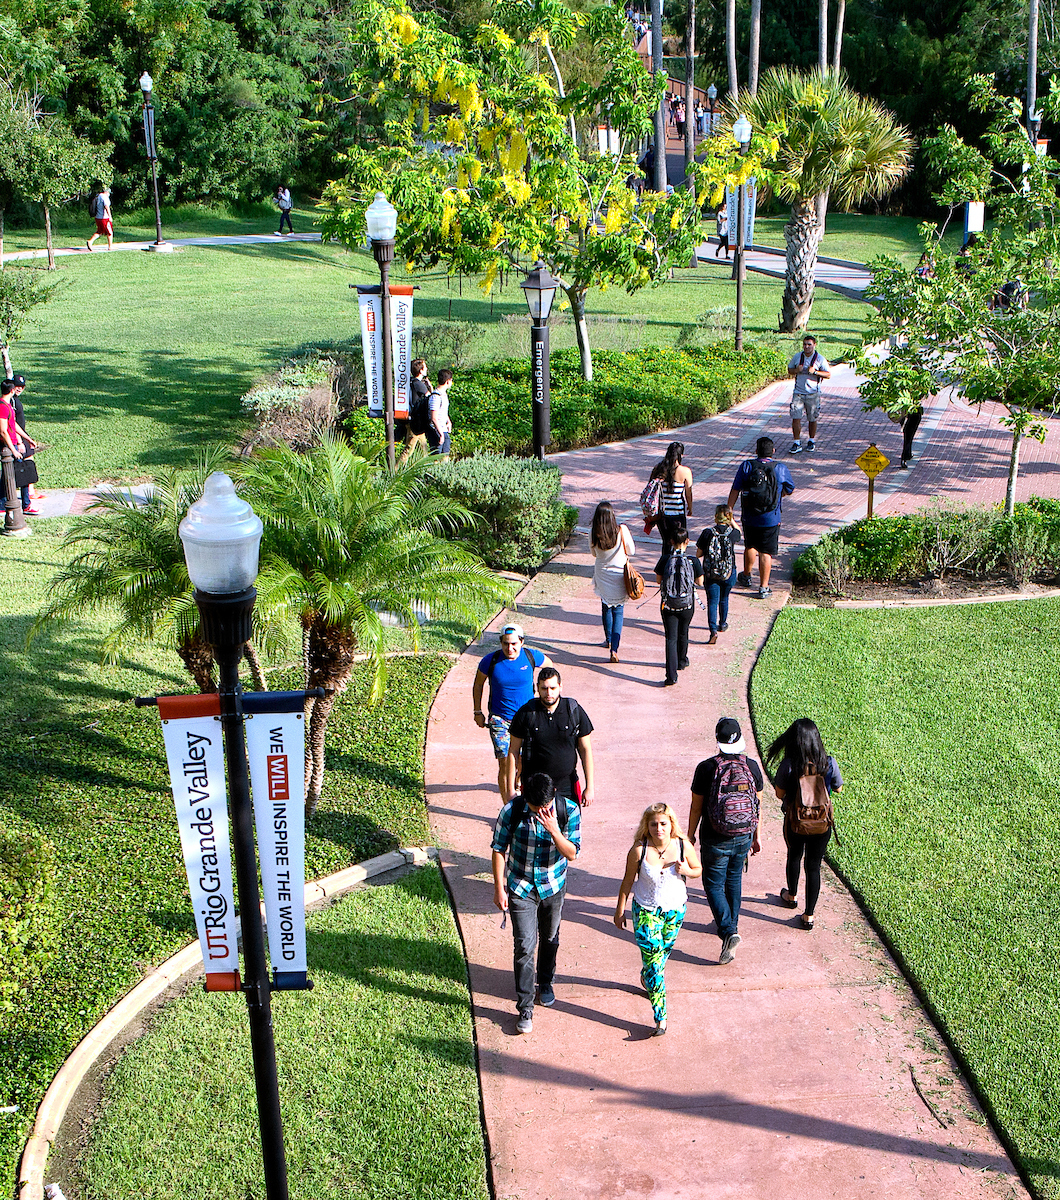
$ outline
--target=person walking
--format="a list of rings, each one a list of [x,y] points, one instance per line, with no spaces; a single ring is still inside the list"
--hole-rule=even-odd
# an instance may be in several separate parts
[[[909,469],[909,464],[913,458],[913,442],[924,415],[923,403],[918,403],[915,407],[908,410],[902,415],[900,423],[903,436],[903,443],[900,462],[900,468],[904,470]]]
[[[680,525],[672,528],[669,535],[669,544],[656,564],[655,573],[660,590],[660,609],[665,638],[665,672],[664,687],[677,684],[677,672],[689,666],[688,653],[689,629],[694,612],[696,583],[702,578],[702,566],[696,557],[687,555],[688,537],[686,526]]]
[[[780,892],[781,903],[790,908],[796,908],[800,869],[804,863],[805,877],[804,911],[801,917],[802,927],[810,931],[814,926],[815,910],[821,888],[821,866],[834,825],[831,797],[843,787],[843,781],[836,760],[825,751],[818,727],[807,717],[793,722],[766,750],[766,763],[772,765],[780,760],[774,779],[774,791],[781,802],[784,815],[783,834],[787,848],[786,885]]]
[[[8,400],[14,409],[16,427],[20,436],[26,447],[25,459],[32,461],[38,447],[36,441],[26,432],[26,422],[23,402],[21,398],[26,388],[26,380],[24,376],[16,373],[12,376],[10,381],[14,388]],[[29,498],[31,506],[38,500],[46,498],[45,493],[41,492],[34,483],[29,483]],[[26,509],[24,505],[24,510],[30,515],[38,515],[36,508]],[[34,462],[30,475],[32,477],[36,476],[36,466]]]
[[[402,424],[401,434],[405,439],[405,448],[399,461],[404,463],[413,455],[418,447],[425,454],[429,452],[427,431],[430,420],[429,401],[433,389],[427,374],[427,367],[424,359],[416,358],[411,361],[410,368],[411,375],[408,417]],[[395,437],[398,436],[397,422],[395,422]]]
[[[514,782],[521,762],[521,773],[524,780],[534,773],[545,773],[553,782],[558,794],[586,807],[594,801],[594,764],[590,737],[594,725],[576,700],[561,696],[561,675],[553,665],[539,670],[537,682],[537,696],[522,706],[512,719],[510,730],[508,795],[515,794]],[[576,773],[579,758],[585,775],[584,789]]]
[[[473,685],[473,718],[479,728],[488,728],[498,766],[498,786],[502,799],[507,801],[519,786],[518,769],[510,791],[508,777],[508,760],[511,721],[519,709],[534,697],[534,677],[536,669],[553,664],[544,652],[525,646],[524,628],[517,624],[506,624],[499,632],[500,649],[486,655],[480,660]],[[488,680],[490,687],[487,712],[482,709],[483,691]]]
[[[631,893],[634,937],[642,958],[641,981],[647,992],[655,1021],[654,1037],[665,1034],[667,1026],[665,967],[685,917],[687,902],[686,878],[700,878],[703,869],[694,849],[685,839],[676,815],[668,803],[652,803],[643,813],[628,854],[616,904],[614,923],[621,931],[626,928],[625,908]]]
[[[110,200],[111,193],[109,188],[103,188],[100,192],[94,195],[91,200],[89,209],[91,217],[95,220],[96,232],[86,242],[88,251],[94,251],[94,243],[101,234],[106,237],[108,250],[112,249],[113,243],[113,220]]]
[[[745,755],[746,745],[738,722],[732,718],[722,718],[716,725],[717,754],[699,763],[694,773],[688,826],[690,837],[694,839],[698,830],[702,858],[704,887],[722,944],[719,962],[725,965],[734,960],[736,947],[742,942],[738,929],[742,892],[742,876],[747,857],[761,850],[758,832],[760,805],[764,782],[760,764]]]
[[[618,522],[613,506],[609,501],[602,501],[596,508],[592,523],[590,548],[594,558],[593,588],[601,603],[601,615],[606,644],[610,652],[610,663],[617,663],[624,616],[624,603],[627,598],[625,569],[628,562],[636,553],[635,542],[627,526]]]
[[[830,365],[818,352],[816,337],[807,334],[803,340],[802,352],[792,357],[788,365],[788,376],[796,378],[789,410],[792,423],[793,442],[790,452],[794,454],[802,451],[801,436],[801,421],[804,413],[808,424],[808,439],[805,447],[806,451],[814,451],[820,406],[820,386],[822,381],[831,378]]]
[[[293,228],[291,222],[291,214],[293,203],[290,192],[286,184],[280,184],[275,197],[280,213],[280,219],[277,235],[284,236],[284,224],[286,220],[289,233],[293,233]]]
[[[716,212],[716,231],[718,239],[718,246],[715,257],[719,258],[724,248],[726,261],[730,260],[729,229],[729,222],[727,206],[723,205]]]
[[[453,372],[448,369],[441,369],[438,374],[438,381],[430,395],[428,403],[429,418],[426,432],[427,440],[431,454],[447,459],[451,450],[451,437],[452,425],[449,415],[449,394],[453,379]]]
[[[13,454],[13,473],[19,493],[22,510],[25,515],[36,516],[40,512],[32,504],[27,475],[32,472],[31,478],[36,478],[35,468],[32,464],[32,456],[37,444],[27,437],[18,418],[18,411],[15,405],[16,385],[12,379],[4,379],[0,384],[0,424],[4,430],[2,435],[4,443]],[[6,487],[0,471],[0,498],[6,499]]]
[[[734,525],[732,509],[727,505],[718,505],[715,510],[715,524],[701,533],[696,546],[696,556],[702,561],[704,585],[707,595],[708,622],[710,631],[708,645],[717,644],[717,633],[727,631],[729,594],[736,578],[736,566],[735,545],[741,538]]]
[[[537,998],[544,1008],[555,1004],[554,983],[567,865],[577,857],[580,847],[580,812],[577,804],[556,794],[552,779],[540,772],[525,777],[523,793],[504,804],[495,823],[491,854],[495,907],[511,916],[514,948],[513,960],[518,1018],[516,1029],[521,1034],[532,1033],[535,998],[534,952],[537,948]]]
[[[737,583],[748,587],[752,586],[752,572],[758,560],[760,585],[757,594],[761,600],[773,594],[769,585],[772,562],[778,551],[783,499],[794,491],[794,484],[789,470],[784,464],[774,461],[775,446],[771,438],[763,437],[756,441],[756,457],[742,463],[737,472],[726,503],[732,508],[741,496],[741,516],[744,538],[744,571],[737,574]]]
[[[692,514],[693,494],[692,490],[693,478],[691,470],[683,465],[684,443],[672,442],[668,446],[665,456],[652,470],[650,479],[661,479],[659,507],[656,524],[665,546],[670,531],[678,526],[687,526],[688,519]]]

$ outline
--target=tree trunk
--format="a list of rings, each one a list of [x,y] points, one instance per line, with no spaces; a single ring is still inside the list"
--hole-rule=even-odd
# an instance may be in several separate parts
[[[779,332],[798,332],[806,327],[813,303],[817,254],[822,233],[815,217],[815,197],[798,201],[792,205],[791,217],[784,230],[786,246],[786,278]]]
[[[329,717],[338,695],[346,686],[355,665],[356,640],[351,633],[329,623],[324,616],[318,613],[309,626],[307,687],[325,688],[325,695],[314,701],[307,731],[307,747],[310,763],[306,793],[306,819],[313,815],[321,796],[325,766],[325,735]]]
[[[1012,446],[1011,450],[1005,502],[1005,516],[1012,516],[1014,511],[1016,481],[1018,476],[1021,443],[1023,435],[1022,430],[1016,428],[1013,433]]]
[[[50,210],[49,206],[45,204],[43,208],[45,220],[48,270],[56,268],[50,218]]]
[[[314,704],[307,741],[312,765],[306,791],[305,817],[307,821],[314,815],[321,797],[325,766],[325,738],[328,719],[337,698],[338,692],[330,692],[322,698],[317,699]]]
[[[696,4],[695,0],[688,0],[687,13],[685,91],[685,116],[684,155],[686,187],[694,190],[689,174],[689,168],[694,160],[696,127],[694,81],[695,57],[695,36]]]
[[[838,0],[838,4],[834,40],[832,68],[833,74],[838,76],[841,68],[841,57],[844,32],[846,0]]]
[[[559,98],[565,99],[565,91],[562,76],[552,48],[547,38],[543,43],[553,72]],[[569,116],[569,128],[573,142],[577,145],[577,130],[574,116],[572,112]]]
[[[196,632],[192,637],[179,643],[177,647],[178,655],[194,681],[201,694],[215,694],[218,689],[213,679],[214,657],[211,647],[205,642],[200,633]]]
[[[814,200],[816,221],[822,238],[825,232],[830,189],[828,189],[818,195]]]
[[[761,0],[751,0],[750,15],[750,32],[748,78],[748,90],[752,96],[756,96],[758,83],[760,63],[761,17]]]
[[[728,85],[729,99],[733,106],[737,104],[739,97],[739,88],[737,70],[736,45],[736,0],[727,0],[726,11],[726,48],[728,75]]]
[[[575,323],[575,329],[583,378],[587,381],[591,381],[593,377],[593,364],[587,324],[585,316],[585,289],[576,287],[564,289],[570,303]]]
[[[257,691],[264,692],[268,690],[267,682],[256,646],[250,640],[244,644],[244,656],[249,666],[254,686]]]
[[[310,663],[309,658],[310,634],[309,627],[303,624],[302,647],[303,688],[309,690]],[[312,750],[308,736],[305,742],[305,778],[304,782],[306,794],[308,796],[312,769]],[[316,702],[316,697],[306,696],[304,704],[304,718],[306,730],[310,728],[312,717]]]
[[[0,354],[2,357],[5,378],[10,379],[13,377],[13,370],[10,355],[9,346],[6,344],[0,347]]]
[[[4,270],[3,258],[4,224],[5,213],[4,209],[0,208],[0,270]]]
[[[819,0],[819,68],[823,75],[828,69],[828,0]]]
[[[668,179],[666,145],[666,124],[665,99],[661,101],[654,117],[655,143],[654,190],[665,194]],[[662,15],[662,0],[651,0],[651,32],[652,72],[653,78],[663,73]]]

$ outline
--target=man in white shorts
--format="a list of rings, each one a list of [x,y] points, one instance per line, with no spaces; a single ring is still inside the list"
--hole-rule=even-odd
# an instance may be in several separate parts
[[[830,365],[817,351],[816,338],[808,334],[803,340],[803,348],[801,354],[793,356],[788,365],[788,375],[795,378],[794,390],[789,410],[792,423],[793,441],[790,453],[799,453],[803,448],[801,442],[801,421],[804,413],[808,424],[808,438],[805,448],[808,452],[815,450],[815,441],[820,405],[820,387],[822,381],[830,378]]]

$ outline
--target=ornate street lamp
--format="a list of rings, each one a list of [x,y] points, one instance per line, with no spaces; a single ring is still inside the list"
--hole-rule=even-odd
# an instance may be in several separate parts
[[[146,70],[138,80],[143,96],[143,124],[147,156],[150,162],[156,221],[156,241],[151,248],[156,250],[171,249],[163,240],[162,236],[159,199],[157,183],[157,159],[155,135],[155,115],[152,99],[153,79]]]
[[[540,259],[522,283],[532,322],[531,333],[531,393],[534,454],[540,462],[544,460],[544,448],[551,443],[550,424],[550,376],[548,319],[557,289],[561,286],[561,281],[553,277],[544,263]]]
[[[366,212],[367,231],[380,272],[383,352],[382,357],[384,405],[388,465],[393,472],[395,466],[393,376],[390,320],[389,268],[394,256],[397,225],[397,211],[387,200],[383,192],[378,192]]]
[[[736,351],[743,351],[743,291],[745,276],[745,218],[746,200],[745,183],[741,182],[738,189],[737,238],[734,270],[737,284],[735,346]],[[742,156],[748,152],[753,130],[750,120],[744,115],[739,115],[733,126],[733,135],[740,147]]]
[[[287,1200],[288,1190],[267,965],[261,914],[242,702],[238,668],[245,644],[251,637],[262,523],[247,503],[238,497],[230,478],[219,471],[208,476],[202,498],[190,507],[178,529],[199,612],[203,637],[211,646],[218,664],[222,730],[224,738],[244,960],[243,989],[247,1000],[267,1200]]]
[[[716,86],[712,83],[708,87],[706,91],[709,106],[710,116],[710,135],[713,136],[715,129],[715,110],[717,95],[718,94]]]

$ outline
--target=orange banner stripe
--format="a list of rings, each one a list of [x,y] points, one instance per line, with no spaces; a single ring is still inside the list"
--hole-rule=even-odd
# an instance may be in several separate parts
[[[241,986],[240,972],[225,972],[207,973],[205,979],[205,991],[210,992],[235,992],[240,990]]]
[[[156,699],[162,720],[210,716],[219,716],[221,712],[220,699],[218,694],[163,696]]]

